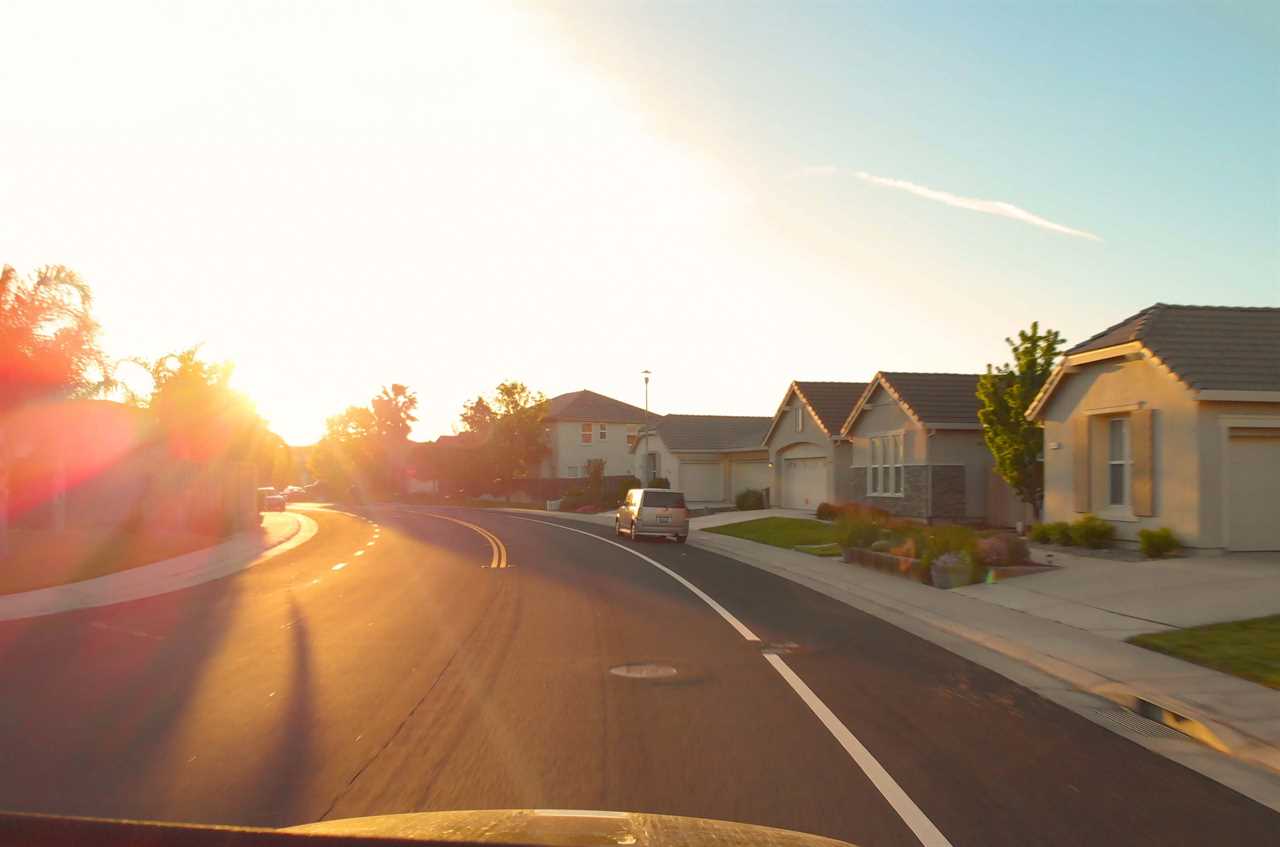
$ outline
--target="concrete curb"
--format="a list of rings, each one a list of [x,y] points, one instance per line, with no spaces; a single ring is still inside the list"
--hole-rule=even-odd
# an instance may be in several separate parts
[[[289,511],[288,516],[294,519],[292,530],[268,545],[256,540],[238,537],[214,546],[158,562],[88,580],[0,597],[0,621],[24,619],[148,598],[212,581],[252,567],[306,543],[318,533],[318,525],[310,517]]]
[[[859,593],[855,604],[845,596],[850,590],[804,574],[797,574],[784,565],[767,567],[739,556],[732,550],[694,532],[689,539],[690,544],[797,583],[893,624],[895,616],[904,616],[934,629],[960,638],[1032,668],[1086,693],[1103,698],[1135,714],[1171,728],[1219,752],[1280,774],[1280,748],[1204,714],[1202,710],[1177,700],[1164,692],[1147,691],[1126,681],[1113,679],[1062,659],[1038,651],[1026,645],[937,615],[924,609],[878,595],[873,598]]]

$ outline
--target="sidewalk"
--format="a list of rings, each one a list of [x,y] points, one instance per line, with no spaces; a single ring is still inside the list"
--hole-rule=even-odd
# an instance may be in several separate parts
[[[1162,720],[1158,707],[1191,720],[1182,722],[1166,717],[1164,721],[1222,751],[1280,772],[1280,691],[1115,640],[1137,619],[1043,594],[1023,585],[1036,585],[1045,575],[1018,579],[1014,592],[997,592],[1001,584],[944,591],[833,559],[816,557],[712,533],[694,532],[688,542],[797,582],[881,618],[904,616],[987,648],[1131,710]],[[1191,591],[1204,567],[1219,559],[1195,563],[1186,568],[1186,582],[1173,590],[1162,614],[1172,610],[1181,591]],[[1055,583],[1069,587],[1088,578],[1087,567],[1073,567]],[[1241,568],[1241,579],[1256,579],[1260,589],[1271,579],[1249,566]],[[1139,602],[1120,589],[1116,605],[1131,608]],[[1118,575],[1133,563],[1106,563]],[[1100,585],[1097,595],[1117,590]],[[1147,631],[1161,627],[1146,623]]]
[[[83,581],[0,597],[0,621],[21,619],[113,604],[154,596],[208,582],[251,567],[304,543],[314,536],[318,528],[313,519],[294,512],[263,514],[263,531],[260,535],[245,533],[218,545],[170,559]]]
[[[816,520],[814,512],[804,510],[777,508],[746,511],[729,511],[690,519],[690,530],[696,530],[772,517],[783,517]]]
[[[1240,554],[1129,562],[1120,562],[1054,551],[1052,562],[1059,570],[994,584],[969,586],[952,591],[1039,617],[1057,621],[1105,637],[1122,640],[1134,635],[1280,613],[1280,554]],[[1044,563],[1047,557],[1044,549],[1034,549],[1033,558]]]

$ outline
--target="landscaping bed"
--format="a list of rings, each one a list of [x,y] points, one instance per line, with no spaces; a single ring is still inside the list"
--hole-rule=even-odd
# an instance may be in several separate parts
[[[1132,637],[1130,643],[1255,682],[1273,688],[1280,689],[1280,614],[1266,617],[1194,627]]]

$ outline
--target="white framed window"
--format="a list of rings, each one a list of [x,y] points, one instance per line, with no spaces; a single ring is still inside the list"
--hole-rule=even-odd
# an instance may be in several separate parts
[[[626,439],[626,445],[629,447],[634,447],[638,439],[638,428],[634,426],[629,426],[627,430]]]
[[[599,441],[604,442],[607,438],[607,429],[606,424],[600,422],[598,430],[598,435]]]
[[[804,411],[801,405],[797,402],[794,409],[795,429],[796,432],[802,432],[804,428]]]
[[[883,496],[902,496],[904,488],[904,471],[903,464],[904,450],[902,433],[893,433],[869,438],[869,457],[867,483],[868,494]]]
[[[588,444],[592,443],[593,439],[593,428],[591,423],[583,423],[581,426],[580,433],[581,443]]]
[[[1131,463],[1128,416],[1110,418],[1108,422],[1108,506],[1126,506],[1129,502]]]
[[[578,475],[578,466],[569,466],[567,469],[567,476],[571,478],[576,478]]]

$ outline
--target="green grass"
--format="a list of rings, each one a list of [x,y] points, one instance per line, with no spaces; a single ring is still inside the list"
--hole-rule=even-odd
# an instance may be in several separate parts
[[[781,517],[769,517],[710,528],[706,531],[727,535],[782,548],[792,549],[800,545],[826,545],[835,543],[835,531],[831,524],[808,519]]]
[[[837,557],[842,556],[843,551],[839,544],[831,543],[816,545],[802,545],[795,548],[802,552],[821,557]]]
[[[1280,615],[1266,617],[1209,625],[1161,633],[1141,635],[1128,639],[1131,643],[1194,663],[1228,673],[1280,690]]]

